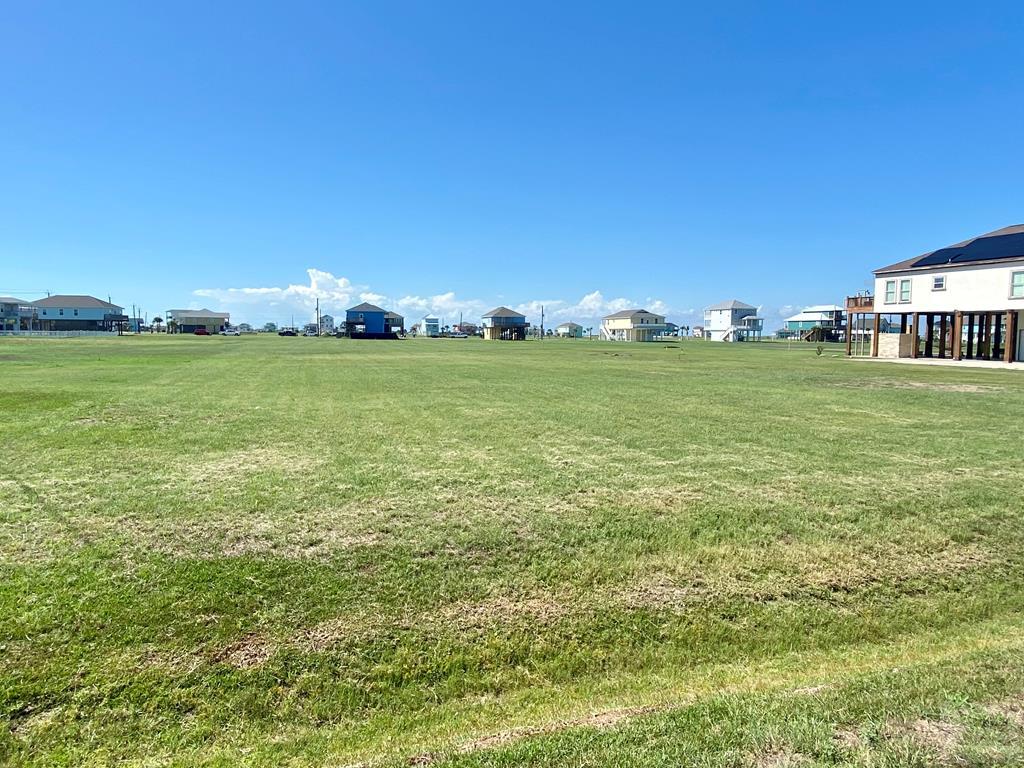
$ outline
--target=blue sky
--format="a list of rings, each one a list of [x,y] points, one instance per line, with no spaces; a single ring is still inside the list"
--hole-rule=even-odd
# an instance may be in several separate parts
[[[793,306],[837,301],[866,286],[873,268],[1024,219],[1024,70],[1022,13],[1016,3],[878,3],[302,2],[286,3],[87,3],[7,2],[0,6],[0,294],[91,293],[153,314],[184,305],[229,309],[235,321],[306,319],[315,295],[333,312],[366,297],[417,318],[427,311],[453,319],[503,304],[585,322],[625,305],[648,306],[686,324],[702,306],[731,297],[761,306],[770,326]]]

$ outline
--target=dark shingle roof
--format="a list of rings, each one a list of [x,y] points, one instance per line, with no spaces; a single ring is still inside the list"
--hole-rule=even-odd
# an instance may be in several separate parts
[[[639,314],[645,314],[657,316],[645,309],[629,309],[613,313],[604,317],[605,320],[612,319],[629,318]]]
[[[109,303],[88,295],[55,295],[32,302],[36,307],[47,308],[52,307],[57,308],[91,308],[122,309],[122,307]]]
[[[525,315],[516,312],[506,307],[502,306],[496,308],[485,314],[481,317],[488,318],[498,317],[521,318],[525,318]]]
[[[875,274],[879,274],[939,266],[956,266],[964,264],[1020,259],[1024,259],[1024,225],[1012,225],[952,245],[875,270]]]
[[[366,302],[364,302],[356,306],[349,308],[348,312],[385,312],[385,310],[377,306]]]

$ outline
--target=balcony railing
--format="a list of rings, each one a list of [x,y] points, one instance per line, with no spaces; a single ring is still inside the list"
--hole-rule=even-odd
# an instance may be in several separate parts
[[[874,305],[874,297],[870,295],[859,295],[855,296],[847,297],[846,306],[848,312],[864,312],[873,311]]]

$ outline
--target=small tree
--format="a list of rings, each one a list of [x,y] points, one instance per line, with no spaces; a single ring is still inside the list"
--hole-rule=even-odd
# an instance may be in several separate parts
[[[168,323],[168,333],[173,334],[177,332],[178,326],[178,322],[172,318]]]
[[[159,316],[155,316],[152,321],[152,325],[156,332],[161,332],[161,326],[164,320]]]
[[[275,323],[269,322],[264,325],[263,331],[267,333],[273,333],[277,331],[277,327]]]

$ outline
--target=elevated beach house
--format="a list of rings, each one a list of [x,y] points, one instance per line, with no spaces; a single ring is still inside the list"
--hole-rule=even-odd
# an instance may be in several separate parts
[[[628,309],[605,316],[602,320],[601,329],[601,339],[616,341],[653,341],[665,331],[665,317],[648,311],[644,309]]]
[[[957,360],[967,359],[1015,362],[1024,360],[1024,329],[1021,324],[1024,311],[1024,225],[1013,225],[877,269],[874,273],[874,294],[847,298],[847,312],[858,327],[865,319],[873,332],[860,339],[849,333],[846,348],[847,354],[877,357],[942,358]],[[889,333],[885,332],[884,321],[889,321]]]
[[[482,316],[482,327],[484,338],[488,340],[525,340],[528,326],[526,316],[501,305]]]
[[[583,338],[584,330],[583,326],[574,322],[566,322],[557,326],[554,332],[556,336],[572,338]]]
[[[37,330],[56,332],[65,331],[98,332],[109,332],[122,330],[126,327],[128,320],[123,307],[88,295],[54,295],[32,302],[36,318],[34,323]]]
[[[404,317],[392,311],[385,311],[385,332],[403,334],[405,333],[404,322]]]
[[[841,341],[845,338],[846,314],[844,308],[833,304],[807,306],[799,313],[785,319],[783,332],[779,336],[800,338],[809,341]]]
[[[757,316],[757,308],[743,302],[733,299],[707,307],[704,311],[704,339],[715,341],[734,342],[752,340],[760,340],[763,328],[763,319]]]
[[[36,330],[35,319],[38,311],[30,301],[11,297],[0,296],[0,333],[15,333],[25,331]]]
[[[165,320],[169,325],[173,322],[178,333],[193,333],[199,329],[203,329],[212,334],[218,333],[230,326],[230,313],[213,311],[205,309],[177,309],[167,310],[165,314]]]

